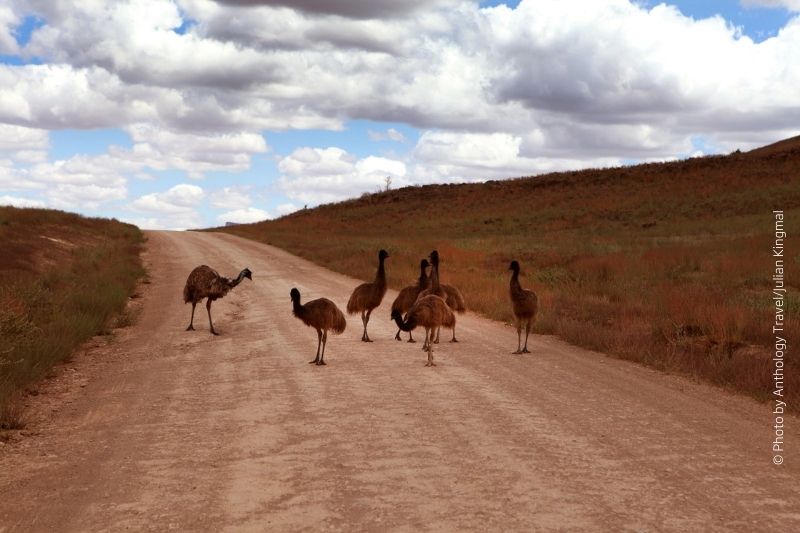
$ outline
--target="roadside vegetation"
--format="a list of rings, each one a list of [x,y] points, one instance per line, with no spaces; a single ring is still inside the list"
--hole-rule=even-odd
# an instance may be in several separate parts
[[[557,335],[574,344],[671,372],[683,373],[765,400],[771,396],[775,309],[772,294],[774,223],[772,210],[784,210],[788,235],[785,277],[788,289],[785,338],[800,339],[800,240],[792,237],[800,234],[800,139],[796,138],[751,152],[617,168],[560,173],[481,184],[437,185],[386,191],[343,202],[305,209],[276,220],[216,229],[278,246],[328,268],[366,280],[373,275],[375,251],[384,247],[392,254],[386,266],[391,287],[398,289],[416,280],[419,260],[435,248],[440,251],[442,280],[461,288],[471,309],[497,320],[512,322],[508,292],[509,262],[514,258],[522,263],[521,283],[539,294],[541,310],[534,329],[539,333]],[[796,355],[789,350],[786,362],[786,388],[789,404],[796,407],[800,391]],[[516,336],[509,330],[509,351],[516,347]]]
[[[123,311],[137,281],[144,273],[139,254],[144,237],[137,227],[114,220],[91,218],[53,210],[0,207],[0,240],[3,244],[3,252],[0,256],[0,384],[0,429],[20,427],[18,395],[28,385],[45,375],[54,364],[67,358],[80,343],[95,335],[107,333]]]

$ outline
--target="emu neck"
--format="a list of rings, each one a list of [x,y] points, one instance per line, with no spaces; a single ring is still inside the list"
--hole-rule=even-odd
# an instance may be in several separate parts
[[[438,261],[432,265],[430,280],[431,288],[434,289],[439,289],[440,285],[438,266]]]
[[[510,282],[510,288],[512,292],[521,292],[522,288],[519,279],[519,270],[514,270],[511,277]]]
[[[230,281],[229,286],[232,288],[236,287],[244,278],[244,271],[242,271],[238,276],[238,277]]]
[[[293,308],[293,314],[297,317],[301,319],[303,315],[305,310],[304,308],[300,303],[299,297],[298,299],[294,299],[292,300]]]
[[[375,282],[380,285],[385,286],[386,284],[386,277],[384,263],[384,259],[380,257],[378,269],[376,275]]]
[[[420,289],[424,289],[427,287],[428,283],[428,277],[426,273],[425,267],[421,267],[421,271],[420,276],[418,280],[418,286]]]

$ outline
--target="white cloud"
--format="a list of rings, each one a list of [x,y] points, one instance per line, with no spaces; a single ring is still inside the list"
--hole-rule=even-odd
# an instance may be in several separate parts
[[[201,187],[189,184],[179,184],[163,192],[147,194],[140,197],[131,203],[131,210],[147,213],[149,217],[131,217],[126,220],[138,220],[142,227],[148,229],[184,229],[201,227],[204,221],[197,210],[207,194]]]
[[[159,213],[180,213],[193,210],[200,204],[205,196],[205,193],[202,188],[195,185],[185,184],[179,184],[162,193],[153,193],[142,196],[132,203],[132,207],[138,210]]]
[[[35,164],[25,168],[18,167],[11,161],[0,161],[0,191],[24,191],[37,190],[46,198],[48,204],[62,209],[77,210],[94,210],[107,202],[124,199],[127,194],[127,181],[122,173],[125,169],[114,160],[106,156],[89,157],[85,156],[75,156],[69,159]]]
[[[239,223],[252,223],[272,218],[268,212],[264,210],[252,207],[238,209],[226,212],[218,216],[217,219],[220,223],[230,222]]]
[[[794,102],[800,77],[800,21],[792,20],[776,37],[756,44],[719,18],[695,20],[664,4],[647,9],[625,0],[588,1],[522,0],[515,10],[502,5],[482,10],[474,1],[408,2],[237,1],[183,0],[178,3],[149,0],[113,3],[35,2],[36,11],[47,23],[34,32],[26,51],[59,64],[0,67],[0,107],[0,121],[39,127],[114,127],[148,123],[160,131],[191,131],[204,136],[289,128],[339,128],[347,118],[405,122],[420,128],[471,133],[498,133],[522,136],[535,129],[548,140],[575,126],[626,126],[669,131],[643,154],[629,154],[630,139],[601,134],[604,157],[667,157],[675,154],[692,134],[736,134],[740,139],[770,141],[779,131],[796,130],[800,112]],[[573,154],[583,149],[585,137],[561,137]],[[197,23],[184,35],[172,31],[183,23],[187,16]],[[225,160],[225,166],[244,166],[245,157]]]
[[[135,0],[126,2],[121,1],[110,3],[85,2],[75,5],[72,12],[63,12],[55,24],[49,24],[33,33],[30,43],[26,48],[27,53],[80,67],[97,66],[114,73],[127,83],[139,83],[165,87],[220,87],[241,89],[256,83],[275,80],[276,70],[270,57],[237,46],[231,42],[201,38],[192,33],[180,34],[172,31],[183,23],[177,4],[161,0]]]
[[[28,128],[14,125],[0,123],[0,156],[5,155],[13,159],[23,163],[34,163],[46,161],[46,151],[49,147],[49,136],[46,130]]]
[[[755,7],[778,8],[784,8],[790,11],[796,12],[800,11],[800,0],[741,0],[741,4],[745,7]]]
[[[46,205],[43,201],[26,198],[6,195],[0,195],[0,205],[8,205],[16,207],[29,207],[42,208],[46,206]]]
[[[176,229],[176,228],[163,225],[165,223],[157,217],[147,217],[131,216],[123,214],[122,216],[115,217],[122,221],[137,226],[142,229],[153,230],[157,230]],[[186,229],[190,226],[177,226],[181,229]]]
[[[138,179],[144,181],[153,181],[158,180],[156,176],[150,173],[146,172],[137,172],[133,175]]]
[[[41,58],[44,64],[0,65],[0,191],[43,191],[43,199],[73,206],[93,206],[126,198],[128,178],[150,179],[162,171],[177,170],[199,179],[213,172],[246,172],[255,156],[269,151],[262,131],[317,128],[342,129],[351,118],[409,124],[424,130],[413,151],[401,157],[357,157],[339,148],[302,148],[278,160],[281,176],[277,186],[296,204],[317,204],[377,190],[389,174],[397,186],[414,183],[484,179],[636,160],[664,159],[694,152],[692,138],[702,136],[721,150],[747,148],[799,133],[800,111],[796,98],[800,74],[800,18],[794,17],[773,37],[757,44],[719,17],[695,20],[664,3],[650,9],[628,0],[522,0],[515,9],[503,5],[482,9],[475,0],[409,1],[237,0],[121,0],[117,2],[11,0],[0,7],[0,51]],[[122,128],[132,136],[132,148],[115,147],[103,156],[75,156],[63,161],[46,161],[48,129]],[[179,208],[161,191],[135,200],[142,212],[172,213],[176,219],[149,217],[150,223],[189,226],[201,219],[194,208]],[[251,208],[249,193],[230,187],[208,197],[212,206],[233,211]],[[20,51],[13,32],[31,14],[43,22]],[[375,130],[368,137],[377,141],[407,142],[400,130]],[[796,11],[799,0],[744,0],[749,5],[781,5]],[[195,24],[182,35],[173,30],[190,18]]]
[[[0,192],[35,190],[40,190],[46,188],[45,184],[40,183],[31,178],[26,170],[19,169],[16,165],[16,162],[9,159],[0,159]]]
[[[215,171],[241,172],[250,168],[252,154],[267,152],[267,146],[263,137],[259,134],[243,132],[234,134],[224,133],[207,135],[183,133],[178,133],[143,124],[138,124],[127,128],[135,145],[131,150],[115,147],[110,151],[113,156],[144,166],[159,170],[176,169],[185,171],[191,178],[202,178],[206,172]]]
[[[405,179],[406,167],[403,162],[385,158],[370,156],[362,159],[358,159],[341,148],[331,147],[325,149],[315,148],[301,148],[279,161],[278,166],[282,174],[278,186],[290,199],[305,203],[315,204],[340,200],[366,192],[373,192],[385,186],[385,177],[390,176],[395,186],[410,185],[409,181]]]
[[[282,203],[284,204],[279,204],[276,208],[277,213],[281,216],[287,215],[300,209],[299,207],[292,203]]]
[[[19,19],[10,6],[3,4],[0,8],[0,54],[4,54],[13,55],[18,53],[18,45],[14,34],[14,30],[19,23]]]
[[[50,204],[66,209],[95,209],[103,203],[127,198],[128,175],[148,181],[155,178],[144,169],[185,171],[190,178],[202,178],[205,172],[216,171],[240,172],[250,168],[252,154],[267,151],[266,143],[261,135],[253,133],[182,134],[139,124],[130,127],[129,132],[134,143],[131,149],[114,146],[110,147],[108,153],[96,156],[76,155],[68,159],[46,162],[47,131],[0,123],[0,158],[5,154],[8,158],[0,168],[0,190],[45,189]],[[147,206],[147,202],[162,197],[155,195],[140,201],[139,207]],[[15,163],[32,164],[28,167],[19,167]]]
[[[48,188],[46,194],[49,204],[60,209],[71,210],[98,210],[102,204],[112,201],[126,199],[127,192],[124,186],[110,186],[91,184],[84,184],[60,183]]]
[[[44,129],[71,128],[113,127],[127,123],[134,118],[145,119],[158,117],[153,103],[158,100],[152,90],[127,87],[115,76],[101,69],[76,69],[68,65],[30,65],[16,66],[0,64],[0,121]]]
[[[465,134],[436,131],[428,131],[421,136],[412,154],[415,164],[413,180],[423,182],[469,181],[480,181],[580,168],[587,166],[597,167],[620,164],[621,160],[617,158],[608,158],[528,157],[521,153],[523,137],[506,134]]]
[[[238,209],[248,207],[252,201],[249,192],[249,187],[245,186],[228,187],[212,192],[210,196],[210,202],[213,207],[229,209]]]
[[[450,0],[371,0],[367,2],[360,0],[339,0],[335,1],[327,0],[216,0],[217,2],[234,6],[268,6],[285,7],[295,9],[313,14],[330,15],[336,15],[360,19],[367,18],[392,17],[406,15],[420,9],[437,4],[446,4],[455,3]]]
[[[370,140],[378,142],[383,141],[392,141],[402,143],[408,142],[403,133],[393,128],[390,128],[384,132],[378,131],[368,130],[368,136]]]

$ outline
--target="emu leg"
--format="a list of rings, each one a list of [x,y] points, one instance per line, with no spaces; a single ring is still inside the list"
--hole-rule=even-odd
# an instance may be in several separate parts
[[[193,318],[195,310],[196,304],[196,302],[192,302],[192,310],[190,322],[189,326],[186,329],[186,331],[194,331],[193,322]]]
[[[450,341],[451,343],[455,343],[459,342],[456,338],[455,330],[455,326],[454,324],[452,331],[452,337]]]
[[[412,343],[416,343],[416,342],[413,338],[412,331],[409,331],[409,338],[407,342]],[[404,321],[407,321],[408,317],[408,313],[406,313],[403,318]]]
[[[402,330],[398,328],[398,330],[395,336],[395,340],[400,341],[402,340],[400,335],[401,331]]]
[[[321,353],[319,362],[316,364],[321,365],[327,365],[324,361],[324,356],[327,339],[327,330],[324,331],[322,338],[322,353]]]
[[[211,333],[215,335],[219,335],[214,329],[210,313],[210,309],[212,301],[209,299],[206,304],[209,321]]]
[[[320,347],[322,336],[322,334],[321,330],[317,329],[318,337],[318,345],[315,359],[311,361],[309,361],[309,364],[318,364],[318,363],[320,359]]]
[[[522,327],[521,325],[521,321],[517,320],[518,343],[518,347],[517,351],[511,353],[515,354],[519,354],[523,353],[521,349],[521,331]]]
[[[428,358],[427,362],[425,366],[428,367],[433,366],[437,366],[433,361],[433,354],[432,345],[433,343],[431,338],[432,334],[430,329],[426,328],[426,338],[428,338]]]
[[[441,326],[436,328],[436,333],[435,340],[432,341],[437,344],[439,343],[439,338]],[[432,338],[434,337],[432,336],[431,336]]]
[[[363,309],[361,312],[361,317],[363,328],[362,336],[361,341],[366,342],[366,325],[365,312]]]
[[[526,323],[526,335],[524,347],[522,350],[522,353],[530,353],[530,352],[527,347],[528,337],[530,332],[531,326],[531,321],[530,317]]]
[[[364,326],[364,333],[365,339],[363,339],[367,342],[374,342],[368,337],[367,326],[371,313],[371,309],[367,311]]]

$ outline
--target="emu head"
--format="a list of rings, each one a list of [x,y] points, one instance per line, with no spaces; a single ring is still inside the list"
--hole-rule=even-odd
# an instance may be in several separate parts
[[[421,268],[424,269],[430,266],[430,264],[427,259],[422,259],[420,263]]]
[[[381,261],[389,257],[389,254],[383,249],[382,248],[379,252],[379,260],[381,260]]]
[[[299,302],[301,296],[299,290],[296,288],[292,288],[290,292],[290,296],[292,301],[294,302],[295,301]]]
[[[439,255],[437,250],[433,250],[430,255],[429,257],[431,261],[431,265],[438,266],[439,262]]]
[[[516,260],[512,260],[509,267],[509,270],[519,273],[520,269],[520,265],[519,264]]]
[[[250,268],[246,268],[242,270],[241,275],[251,280],[252,282],[252,272],[248,269]]]

